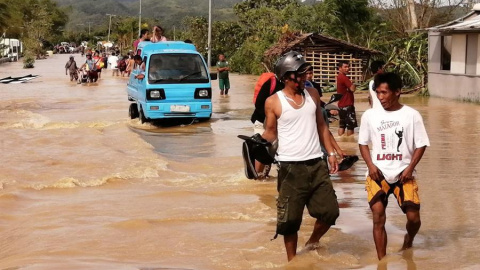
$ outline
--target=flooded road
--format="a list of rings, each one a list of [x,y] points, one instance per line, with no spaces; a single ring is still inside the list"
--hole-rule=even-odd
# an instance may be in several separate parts
[[[37,74],[42,76],[24,84],[0,84],[0,165],[0,269],[213,269],[476,269],[480,269],[480,208],[480,184],[477,178],[480,174],[480,139],[480,106],[433,98],[406,97],[401,100],[421,112],[432,144],[418,166],[422,224],[413,249],[403,253],[397,252],[403,240],[405,218],[392,198],[387,210],[388,257],[383,264],[378,264],[371,234],[371,218],[364,189],[365,164],[360,160],[352,169],[332,177],[341,207],[341,213],[336,225],[323,238],[317,251],[301,253],[296,259],[287,265],[282,239],[269,241],[274,236],[276,184],[274,180],[263,182],[250,181],[244,177],[238,134],[251,135],[252,91],[256,76],[231,75],[232,88],[230,98],[221,98],[215,81],[213,101],[215,110],[210,122],[158,127],[127,118],[126,78],[112,78],[110,72],[104,72],[99,82],[89,86],[70,83],[63,69],[69,55],[54,55],[50,59],[37,61],[34,69],[23,70],[20,63],[0,64],[0,77]],[[299,247],[303,246],[312,229],[313,220],[306,214],[299,236]],[[349,154],[359,154],[356,138],[337,138],[342,148]],[[357,94],[357,109],[360,116],[367,107],[366,94]],[[83,59],[76,55],[77,64]]]

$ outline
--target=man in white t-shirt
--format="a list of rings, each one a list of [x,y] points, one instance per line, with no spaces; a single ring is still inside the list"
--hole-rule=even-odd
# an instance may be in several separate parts
[[[115,53],[116,52],[112,52],[111,56],[107,59],[109,65],[112,70],[112,75],[113,77],[116,73],[116,76],[119,76],[119,71],[117,65],[118,60],[119,60]]]
[[[374,87],[375,87],[374,81],[374,77],[378,74],[380,74],[384,72],[384,68],[385,62],[380,60],[376,60],[378,61],[373,61],[370,66],[371,71],[373,75],[372,79],[369,83],[369,103],[371,107],[375,109],[378,108],[382,108],[382,106],[378,98],[377,97]]]
[[[395,73],[382,73],[375,76],[376,95],[384,109],[369,109],[362,115],[358,141],[360,150],[368,168],[368,175],[366,181],[366,186],[369,204],[373,215],[373,236],[377,251],[378,258],[382,259],[386,254],[387,236],[385,229],[386,216],[385,211],[388,201],[388,196],[393,193],[399,205],[407,217],[406,232],[402,250],[410,248],[421,224],[419,211],[420,207],[420,200],[417,192],[418,188],[415,177],[415,167],[421,159],[426,149],[430,144],[420,113],[409,106],[398,103],[402,86],[401,78]],[[372,154],[370,150],[368,144],[372,144]]]

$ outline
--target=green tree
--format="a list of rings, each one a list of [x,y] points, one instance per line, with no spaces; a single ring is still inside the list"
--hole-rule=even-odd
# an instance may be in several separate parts
[[[8,5],[4,1],[0,1],[0,33],[4,33],[8,26],[9,26],[10,14],[10,9]]]
[[[298,6],[300,4],[295,0],[245,0],[235,5],[234,8],[235,13],[240,16],[240,15],[247,14],[252,10],[253,10],[266,7],[266,8],[270,8],[278,10],[282,10],[286,8],[287,6],[294,5]]]
[[[324,12],[321,17],[325,18],[327,22],[327,32],[337,37],[345,39],[349,42],[356,42],[355,38],[357,35],[352,36],[353,33],[357,33],[362,27],[364,23],[368,22],[371,18],[371,10],[368,6],[368,0],[326,0],[319,4],[325,6],[317,11]]]
[[[21,38],[25,49],[25,54],[39,55],[49,46],[57,40],[63,35],[63,28],[68,20],[68,16],[59,8],[56,3],[51,0],[25,0],[21,1],[13,0],[3,0],[8,7],[10,18],[8,22],[12,29],[8,29],[7,34],[11,37]]]
[[[115,22],[113,23],[112,30],[111,39],[118,45],[120,50],[123,51],[127,49],[133,49],[132,45],[138,32],[138,19],[134,17],[118,17],[120,18],[115,18]]]
[[[246,35],[241,26],[236,22],[221,21],[213,22],[212,29],[212,55],[225,54],[229,59],[238,50],[245,41]]]
[[[185,30],[180,35],[181,39],[190,39],[195,45],[197,49],[204,57],[207,53],[207,49],[208,27],[208,23],[207,18],[203,17],[189,17],[184,18],[182,22]]]

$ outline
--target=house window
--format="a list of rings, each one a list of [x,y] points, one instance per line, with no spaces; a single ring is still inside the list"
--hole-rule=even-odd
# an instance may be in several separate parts
[[[441,36],[441,68],[439,69],[449,71],[451,68],[451,61],[452,41],[452,36]]]

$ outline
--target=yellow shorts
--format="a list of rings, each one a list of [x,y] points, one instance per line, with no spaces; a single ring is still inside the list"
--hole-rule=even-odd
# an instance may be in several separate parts
[[[418,210],[420,209],[420,200],[418,194],[418,188],[417,183],[415,179],[403,183],[403,184],[399,181],[393,184],[389,184],[386,180],[382,180],[378,182],[373,180],[369,177],[367,177],[366,182],[366,189],[368,196],[368,200],[370,207],[374,204],[380,200],[386,207],[388,203],[388,199],[389,195],[393,193],[397,200],[398,204],[404,213],[406,213],[407,208],[413,207],[411,208]]]

